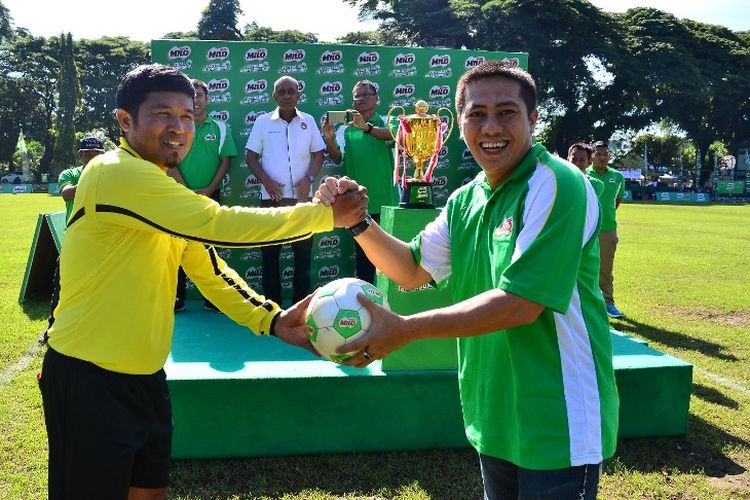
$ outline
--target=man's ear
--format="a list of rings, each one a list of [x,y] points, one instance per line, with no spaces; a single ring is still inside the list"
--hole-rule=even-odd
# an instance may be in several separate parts
[[[118,121],[121,130],[123,134],[128,132],[132,126],[134,120],[131,114],[122,108],[118,108],[116,111],[116,117]]]

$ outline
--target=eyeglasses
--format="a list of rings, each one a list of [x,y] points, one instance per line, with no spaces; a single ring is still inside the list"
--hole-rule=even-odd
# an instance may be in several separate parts
[[[353,99],[356,100],[364,99],[368,97],[374,96],[377,94],[371,93],[367,93],[363,94],[357,94],[353,95]]]
[[[281,88],[275,90],[275,93],[282,96],[285,95],[294,95],[298,93],[300,91],[296,88]]]

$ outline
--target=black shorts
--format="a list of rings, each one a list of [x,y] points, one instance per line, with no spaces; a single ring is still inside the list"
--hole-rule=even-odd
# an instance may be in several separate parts
[[[127,499],[128,487],[161,488],[168,486],[172,431],[171,405],[164,369],[150,375],[133,375],[111,372],[88,362],[61,354],[49,348],[45,356],[39,384],[42,396],[49,446],[49,498],[102,499]]]

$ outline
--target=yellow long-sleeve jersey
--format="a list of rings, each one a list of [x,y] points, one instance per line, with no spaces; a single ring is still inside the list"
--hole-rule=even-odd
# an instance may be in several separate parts
[[[120,148],[97,157],[88,164],[80,180],[61,255],[60,274],[61,283],[60,302],[55,311],[56,320],[50,331],[49,345],[60,353],[88,361],[111,371],[133,374],[151,374],[163,367],[170,349],[174,319],[173,309],[178,266],[182,266],[205,297],[218,306],[232,319],[259,334],[268,334],[273,317],[280,311],[279,306],[251,290],[241,277],[220,259],[213,247],[252,247],[296,241],[333,228],[333,214],[330,207],[309,203],[287,208],[271,209],[223,206],[178,184],[159,167],[139,157],[123,139]]]

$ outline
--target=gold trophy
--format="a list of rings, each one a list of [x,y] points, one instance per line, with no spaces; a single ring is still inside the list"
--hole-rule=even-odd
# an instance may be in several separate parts
[[[394,106],[389,110],[387,124],[391,123],[391,116],[394,110],[401,109],[402,114],[398,115],[398,127],[396,133],[389,127],[396,145],[396,157],[394,175],[394,183],[399,183],[399,166],[400,153],[403,152],[401,182],[403,189],[399,206],[406,208],[435,208],[432,198],[431,177],[443,144],[450,135],[455,120],[452,113],[449,109],[442,107],[437,110],[438,114],[428,114],[429,106],[425,101],[420,100],[415,103],[415,114],[406,115],[403,106]],[[407,179],[406,172],[406,157],[410,157],[415,167],[413,177]],[[451,117],[445,134],[442,120],[439,114],[442,109]],[[429,163],[426,169],[424,165],[429,159]]]

